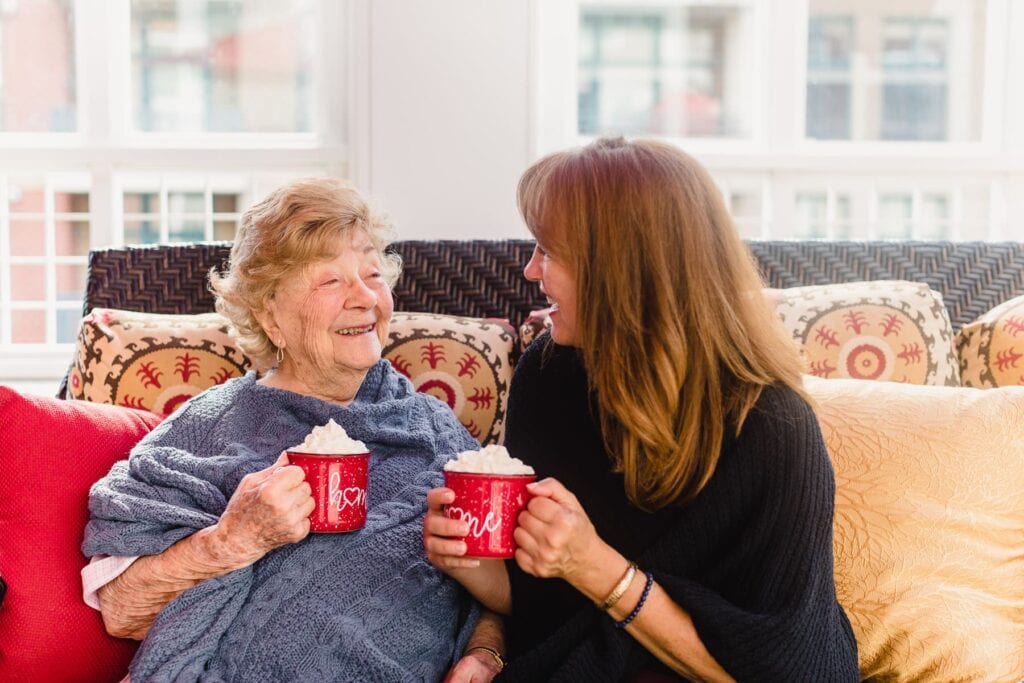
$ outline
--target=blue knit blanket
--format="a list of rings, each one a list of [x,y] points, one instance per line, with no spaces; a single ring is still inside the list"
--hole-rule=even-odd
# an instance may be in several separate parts
[[[130,666],[132,681],[378,681],[439,680],[460,652],[477,617],[477,609],[456,584],[426,563],[421,541],[426,492],[441,482],[440,466],[454,453],[478,446],[443,403],[417,392],[383,360],[369,372],[352,404],[344,407],[256,383],[252,373],[199,394],[158,427],[91,489],[83,553],[122,556],[157,554],[196,531],[216,523],[243,476],[268,467],[283,450],[300,442],[312,428],[332,418],[371,450],[368,522],[358,533],[312,534],[302,541],[276,549],[251,566],[203,582],[181,594],[160,612]]]

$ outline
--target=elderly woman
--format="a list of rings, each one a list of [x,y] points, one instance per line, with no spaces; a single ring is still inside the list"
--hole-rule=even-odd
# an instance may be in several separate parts
[[[478,446],[444,404],[418,392],[381,357],[393,304],[390,288],[401,268],[397,256],[385,253],[387,226],[355,191],[334,180],[309,179],[279,189],[244,214],[226,275],[210,273],[218,310],[231,321],[243,350],[273,370],[231,380],[192,399],[148,436],[93,489],[83,551],[96,560],[84,572],[87,596],[93,589],[109,633],[144,640],[129,670],[135,680],[439,680],[457,660],[453,678],[488,680],[495,674],[487,621],[460,587],[424,561],[420,535],[426,491],[440,483],[440,464],[453,453]],[[355,533],[308,535],[313,499],[300,467],[289,465],[284,450],[302,441],[312,428],[332,419],[371,450],[368,518],[364,527]]]

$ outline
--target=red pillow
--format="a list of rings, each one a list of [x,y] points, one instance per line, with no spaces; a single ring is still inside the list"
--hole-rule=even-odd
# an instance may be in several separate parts
[[[9,586],[0,610],[0,680],[65,681],[119,681],[127,672],[127,666],[138,644],[106,635],[99,613],[83,603],[80,571],[87,561],[80,551],[87,516],[87,492],[92,485],[162,419],[150,413],[115,406],[23,395],[0,385],[0,574]]]

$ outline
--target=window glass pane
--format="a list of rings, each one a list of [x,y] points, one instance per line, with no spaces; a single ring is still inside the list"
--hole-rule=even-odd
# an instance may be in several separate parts
[[[168,209],[170,213],[180,213],[203,214],[205,211],[205,200],[203,192],[168,192]]]
[[[818,139],[875,140],[973,141],[980,139],[984,73],[986,4],[984,0],[964,0],[944,3],[915,0],[809,0],[806,136]]]
[[[10,219],[10,252],[12,256],[45,256],[45,223],[41,220],[32,220]]]
[[[57,294],[57,301],[74,301],[81,300],[84,294],[86,278],[86,266],[82,264],[58,264],[56,268]]]
[[[45,201],[44,180],[39,178],[25,177],[11,178],[8,186],[9,198],[9,211],[13,213],[30,214],[43,214],[45,210]]]
[[[66,132],[76,130],[76,103],[73,0],[37,0],[14,2],[8,1],[0,2],[0,131],[35,132]]]
[[[754,114],[747,98],[756,90],[748,55],[744,52],[752,43],[750,9],[721,3],[658,7],[583,3],[580,8],[578,71],[579,131],[584,134],[613,133],[645,133],[669,136],[710,137],[742,137],[750,135],[750,119]]]
[[[826,234],[827,197],[826,193],[806,193],[798,193],[795,199],[795,222],[792,237],[799,239],[825,238]]]
[[[12,343],[45,343],[45,324],[46,320],[45,311],[41,310],[16,310],[11,312],[12,318]]]
[[[879,217],[877,236],[881,239],[910,239],[912,235],[912,196],[905,194],[884,194],[879,197]]]
[[[307,132],[312,130],[313,56],[317,49],[317,28],[316,3],[311,0],[295,0],[286,3],[275,0],[131,0],[132,121],[136,130],[156,132]]]
[[[922,196],[921,209],[921,222],[915,238],[940,240],[950,238],[950,201],[946,195],[929,193]]]
[[[11,278],[11,293],[13,301],[43,301],[46,295],[45,266],[40,264],[12,264],[10,268]]]
[[[236,194],[231,194],[213,193],[212,197],[213,203],[213,211],[216,213],[236,213],[239,209],[239,203],[240,197]]]
[[[129,214],[151,213],[158,214],[160,210],[159,193],[125,193],[123,196],[123,209],[124,213]]]
[[[89,210],[89,194],[82,192],[76,192],[72,193],[59,191],[54,193],[54,210],[58,213],[87,213]]]
[[[57,343],[74,343],[77,339],[81,316],[79,309],[58,309],[56,312],[56,321],[57,325],[56,330]]]
[[[57,256],[72,256],[88,254],[90,243],[90,225],[88,221],[66,220],[57,220],[55,224],[56,232],[55,247]]]
[[[124,240],[125,244],[153,244],[159,242],[159,222],[156,218],[151,220],[125,220],[124,225]]]
[[[854,22],[851,16],[822,15],[809,17],[807,96],[807,137],[821,139],[846,139],[850,137],[851,95],[851,66],[854,43]]]
[[[237,221],[215,221],[213,225],[213,240],[233,240],[237,229]]]
[[[204,240],[204,224],[202,219],[189,218],[185,218],[181,216],[170,216],[169,223],[168,239],[172,242],[181,242],[200,241]]]

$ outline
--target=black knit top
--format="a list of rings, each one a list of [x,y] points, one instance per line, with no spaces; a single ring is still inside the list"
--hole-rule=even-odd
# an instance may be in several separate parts
[[[856,643],[848,620],[836,598],[833,574],[832,535],[835,476],[812,408],[788,388],[768,387],[751,412],[738,439],[726,436],[718,466],[706,488],[689,504],[648,513],[631,506],[625,496],[621,474],[612,472],[595,417],[596,412],[583,367],[574,349],[547,343],[546,335],[532,345],[518,363],[511,388],[505,442],[512,454],[535,467],[539,478],[554,476],[577,496],[603,540],[653,574],[655,579],[692,618],[699,636],[715,660],[738,681],[857,681]],[[658,661],[566,581],[530,577],[509,560],[513,614],[505,623],[512,661],[503,674],[506,680],[629,680],[641,672],[668,672]]]

